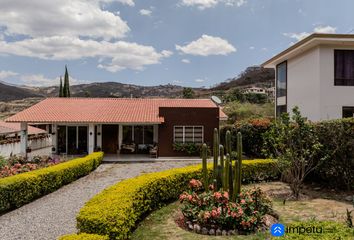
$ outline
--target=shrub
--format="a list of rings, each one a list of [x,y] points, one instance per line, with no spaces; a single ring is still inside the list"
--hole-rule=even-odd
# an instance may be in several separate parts
[[[6,212],[6,211],[17,208],[32,201],[37,198],[47,194],[56,190],[62,186],[71,182],[81,177],[86,175],[96,168],[101,162],[103,158],[103,153],[94,153],[82,158],[75,159],[70,161],[46,168],[41,169],[4,178],[0,179],[0,213]]]
[[[185,223],[190,222],[209,229],[232,230],[236,230],[247,233],[256,231],[262,223],[263,216],[271,211],[272,207],[270,199],[258,188],[251,190],[243,190],[237,197],[235,202],[232,202],[229,198],[229,193],[225,191],[207,191],[199,194],[193,189],[180,195],[180,201],[183,203],[181,208]]]
[[[59,240],[108,240],[110,239],[106,236],[99,235],[93,234],[79,233],[81,234],[76,234],[66,235],[59,238]]]
[[[316,158],[322,147],[314,130],[313,125],[308,123],[306,118],[302,117],[297,107],[294,107],[291,120],[288,113],[283,114],[281,118],[272,124],[270,129],[266,134],[267,138],[266,145],[271,151],[275,152],[275,156],[269,156],[277,158],[279,167],[283,170],[290,182],[290,187],[297,200],[299,197],[300,190],[304,181],[308,174],[312,172],[318,165]]]
[[[354,118],[347,118],[349,119],[344,119],[320,122],[315,125],[315,130],[323,147],[323,150],[318,157],[318,159],[324,158],[324,161],[321,161],[319,167],[315,170],[315,174],[314,178],[333,187],[340,188],[346,188],[347,190],[354,189]]]
[[[149,212],[161,206],[165,203],[178,198],[179,194],[187,190],[187,185],[190,179],[201,179],[202,175],[202,171],[201,164],[197,166],[191,166],[183,168],[169,170],[157,173],[152,173],[129,179],[120,182],[106,189],[86,203],[77,217],[77,225],[80,232],[93,233],[103,235],[107,235],[112,239],[127,239],[139,220]],[[267,176],[271,179],[278,174],[274,166],[276,163],[271,160],[265,160],[266,162],[263,167],[258,167],[259,161],[247,160],[243,162],[243,168],[242,173],[251,179],[242,178],[249,182],[258,180],[256,177],[260,175]],[[211,177],[212,169],[212,164],[208,164],[208,171],[209,178]],[[262,174],[253,174],[248,172],[252,168],[252,173],[263,170],[267,170]],[[267,163],[268,167],[264,167]]]
[[[263,135],[269,128],[271,123],[270,119],[264,118],[260,118],[256,119],[252,119],[247,121],[243,121],[238,123],[233,126],[225,126],[220,129],[220,139],[225,139],[225,135],[227,130],[231,130],[232,140],[232,145],[235,150],[236,144],[236,138],[237,132],[241,132],[243,139],[243,150],[245,155],[251,157],[261,158],[265,156],[262,152],[264,141]]]

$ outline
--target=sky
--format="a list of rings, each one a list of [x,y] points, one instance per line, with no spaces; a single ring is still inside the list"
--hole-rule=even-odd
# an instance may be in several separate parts
[[[236,76],[247,67],[260,64],[313,32],[336,33],[354,33],[354,1],[350,0],[173,0],[35,0],[28,1],[18,0],[0,0],[0,81],[21,85],[36,86],[45,86],[58,85],[66,64],[69,72],[71,84],[113,81],[146,86],[170,84],[194,87],[209,87]]]

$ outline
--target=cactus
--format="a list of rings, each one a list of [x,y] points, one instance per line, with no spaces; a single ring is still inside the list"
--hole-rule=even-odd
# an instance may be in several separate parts
[[[213,147],[213,157],[214,155],[213,162],[214,178],[216,178],[216,170],[218,165],[219,151],[219,138],[218,129],[216,128],[214,129],[213,144],[214,142]]]
[[[213,181],[214,191],[218,191],[222,188],[224,191],[228,191],[232,201],[235,201],[241,190],[242,172],[241,173],[242,161],[242,134],[239,132],[237,135],[237,159],[235,159],[235,164],[234,169],[232,165],[231,154],[232,150],[231,139],[231,132],[229,131],[226,132],[225,141],[225,149],[219,142],[219,134],[218,129],[215,128],[214,131],[213,151],[214,155],[213,168]],[[207,169],[206,164],[207,146],[203,144],[202,150],[203,166],[203,170],[204,186],[207,190],[208,188]],[[226,159],[223,157],[226,151]],[[218,160],[220,156],[220,166]]]
[[[237,138],[237,159],[235,163],[236,169],[236,185],[237,185],[235,194],[240,194],[241,189],[242,173],[242,134],[239,132],[238,131]]]
[[[230,159],[230,155],[228,154],[227,153],[224,167],[224,172],[223,189],[224,191],[228,191],[229,185],[229,171]]]
[[[228,153],[231,157],[231,150],[232,152],[231,147],[231,132],[229,130],[226,132],[225,141],[226,153]]]
[[[208,148],[206,144],[204,143],[202,146],[202,163],[203,177],[203,181],[204,189],[207,190],[208,190],[209,183],[208,181],[208,177],[207,160],[207,152]]]

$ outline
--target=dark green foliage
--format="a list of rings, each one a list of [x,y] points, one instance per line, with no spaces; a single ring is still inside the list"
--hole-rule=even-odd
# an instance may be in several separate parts
[[[262,152],[263,144],[264,146],[264,141],[263,134],[269,129],[271,121],[265,117],[260,119],[253,119],[246,121],[239,122],[234,125],[229,125],[225,126],[220,129],[220,138],[221,140],[225,139],[226,132],[231,130],[231,145],[236,146],[237,139],[236,136],[237,132],[241,132],[243,139],[243,151],[245,155],[249,157],[263,158],[266,156]],[[220,143],[224,145],[224,142]],[[234,159],[236,158],[231,158]]]
[[[65,66],[64,84],[63,89],[63,97],[70,97],[70,91],[69,76],[67,68],[67,66]]]
[[[174,143],[173,146],[173,150],[178,152],[182,152],[186,153],[191,156],[199,156],[201,152],[201,149],[202,145],[193,143]]]
[[[192,88],[187,87],[183,89],[183,93],[181,94],[183,94],[183,98],[187,99],[191,99],[195,97],[195,94]]]
[[[62,78],[60,75],[60,80],[59,93],[59,97],[63,97],[64,93],[63,92],[63,85]]]
[[[306,177],[319,165],[319,161],[315,160],[323,147],[318,138],[313,125],[307,122],[307,119],[301,116],[299,109],[296,106],[293,111],[291,120],[288,113],[282,115],[280,119],[272,124],[270,129],[265,134],[265,148],[269,150],[272,154],[268,157],[274,157],[278,159],[278,163],[280,168],[286,175],[289,179],[290,183],[290,187],[295,197],[299,197],[300,190]]]
[[[323,159],[320,163],[319,167],[316,169],[312,180],[318,180],[333,187],[345,189],[349,190],[354,188],[354,118],[350,118],[346,119],[325,121],[315,124],[315,130],[320,142],[324,146],[317,159]]]

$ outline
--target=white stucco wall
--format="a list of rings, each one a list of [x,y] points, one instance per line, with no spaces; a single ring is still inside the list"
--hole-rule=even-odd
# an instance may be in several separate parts
[[[289,113],[296,106],[298,106],[303,116],[305,116],[309,119],[313,121],[319,120],[321,115],[320,110],[320,69],[319,65],[320,53],[320,48],[316,47],[298,56],[287,61],[287,77],[288,75],[287,84],[287,109]]]
[[[353,46],[349,47],[342,46],[338,47],[332,46],[320,46],[320,80],[321,84],[320,86],[321,92],[320,96],[321,100],[321,104],[320,109],[321,113],[320,118],[321,120],[342,118],[342,106],[354,106],[354,86],[334,86],[334,49],[350,49],[354,50]]]

